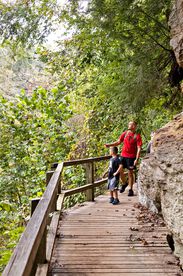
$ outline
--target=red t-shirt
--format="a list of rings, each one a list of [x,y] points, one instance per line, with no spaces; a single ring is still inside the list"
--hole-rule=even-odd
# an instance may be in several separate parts
[[[121,151],[121,156],[129,158],[136,158],[137,148],[137,146],[142,146],[142,140],[140,134],[136,134],[130,131],[128,132],[126,131],[122,133],[119,138],[120,141],[123,142],[122,153]],[[135,134],[135,139],[134,137]],[[126,134],[126,137],[125,136]]]

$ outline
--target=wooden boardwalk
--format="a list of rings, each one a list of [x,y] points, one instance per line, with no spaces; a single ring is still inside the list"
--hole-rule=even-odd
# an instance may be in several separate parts
[[[138,200],[138,196],[130,197],[127,196],[127,190],[125,193],[119,195],[120,204],[116,206],[108,203],[108,195],[103,195],[96,198],[94,202],[87,202],[71,209],[63,212],[58,228],[56,241],[53,252],[51,263],[49,270],[49,275],[55,276],[64,275],[68,276],[83,275],[118,276],[116,275],[136,276],[134,275],[143,276],[179,276],[183,274],[177,265],[177,260],[172,254],[170,249],[166,241],[167,228],[162,223],[158,223],[147,220],[137,207]]]

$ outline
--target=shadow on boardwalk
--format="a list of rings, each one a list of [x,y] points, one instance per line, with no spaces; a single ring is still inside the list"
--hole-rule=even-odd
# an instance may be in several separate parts
[[[166,241],[167,230],[163,222],[153,222],[140,211],[138,207],[138,196],[128,198],[126,190],[125,193],[119,195],[120,204],[116,206],[108,203],[108,196],[104,195],[97,197],[95,202],[87,202],[64,212],[60,221],[57,233],[57,237],[50,266],[49,275],[59,276],[64,275],[68,276],[85,275],[115,276],[120,275],[132,276],[136,275],[143,276],[175,276],[183,275],[180,269],[177,265],[177,260],[172,254],[170,249]]]

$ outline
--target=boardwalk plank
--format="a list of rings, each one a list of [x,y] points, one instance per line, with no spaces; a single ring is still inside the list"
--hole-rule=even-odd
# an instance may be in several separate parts
[[[165,274],[164,272],[162,273],[159,272],[158,275],[157,274],[157,272],[152,273],[148,273],[148,275],[145,271],[145,273],[141,272],[128,272],[128,274],[120,273],[112,273],[110,272],[104,273],[105,272],[97,273],[96,272],[92,273],[88,272],[87,275],[88,276],[116,276],[120,275],[124,276],[126,275],[131,276],[166,276],[178,276],[178,274],[176,273],[171,273],[173,272],[167,273]],[[72,273],[59,272],[51,274],[54,276],[86,276],[86,274],[85,272],[83,273],[80,272],[80,273],[75,272],[73,273]]]
[[[64,212],[57,231],[57,236],[48,275],[55,276],[75,276],[80,275],[91,276],[116,276],[120,275],[125,276],[132,276],[136,275],[143,276],[175,276],[182,275],[176,260],[167,244],[166,239],[167,230],[165,226],[155,226],[151,223],[144,224],[138,221],[137,217],[139,210],[133,206],[138,202],[138,197],[128,198],[126,192],[120,195],[120,205],[114,206],[108,203],[108,196],[104,195],[96,198],[95,202],[89,202],[82,204]]]

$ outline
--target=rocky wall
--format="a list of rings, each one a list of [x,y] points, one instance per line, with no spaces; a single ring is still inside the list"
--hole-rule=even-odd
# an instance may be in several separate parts
[[[180,259],[182,266],[183,264],[183,112],[177,116],[170,122],[162,128],[157,131],[153,139],[152,148],[152,152],[143,159],[140,166],[138,178],[139,202],[155,212],[161,212],[164,218],[166,224],[169,230],[173,235],[175,246],[175,253]]]
[[[178,61],[179,66],[183,68],[183,0],[176,0],[169,18],[170,33],[171,37],[170,44],[172,47],[174,51],[176,57],[177,63]]]

